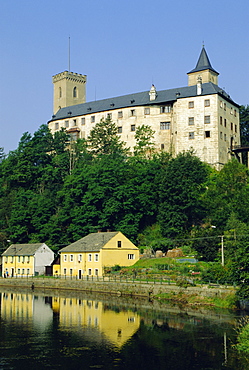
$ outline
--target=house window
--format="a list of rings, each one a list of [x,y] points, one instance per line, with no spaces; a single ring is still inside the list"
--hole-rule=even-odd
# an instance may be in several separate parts
[[[30,261],[30,256],[27,256],[27,263],[31,262]]]
[[[88,270],[88,275],[91,276],[92,274],[92,269],[90,267]]]
[[[205,124],[209,124],[210,122],[210,115],[208,115],[204,117],[204,122]]]
[[[160,122],[160,130],[169,130],[170,128],[170,122]]]
[[[85,117],[82,117],[81,120],[81,125],[85,125]]]
[[[136,110],[135,109],[131,109],[130,112],[130,116],[136,116]]]
[[[65,253],[64,258],[64,262],[68,261],[67,260],[67,255]]]
[[[233,123],[231,121],[231,129],[233,132]]]
[[[66,268],[64,268],[64,275],[66,275]]]
[[[136,129],[135,124],[132,124],[131,126],[131,130],[133,133]]]
[[[205,138],[210,138],[210,131],[205,131]]]
[[[99,255],[97,254],[95,254],[95,262],[98,262],[99,260]]]
[[[189,117],[188,120],[188,125],[194,125],[194,117]]]
[[[23,267],[22,272],[23,275],[25,273],[25,269]]]
[[[20,268],[18,268],[17,273],[20,274]]]
[[[23,256],[22,259],[22,263],[26,262],[25,261],[25,256]]]
[[[189,139],[194,139],[194,132],[189,132]]]
[[[59,128],[59,123],[57,121],[55,124],[55,130],[58,130]]]
[[[5,257],[5,262],[8,263],[8,256]]]
[[[73,269],[71,268],[70,268],[70,275],[71,277],[73,273]]]
[[[98,276],[98,269],[95,269],[95,276]]]
[[[82,262],[82,254],[79,254],[78,257],[78,261],[81,262]]]
[[[28,267],[27,269],[27,275],[31,274],[30,273],[30,269]]]
[[[120,248],[122,247],[122,241],[117,241],[117,247]]]
[[[205,107],[209,107],[210,105],[210,101],[211,100],[208,99],[204,100],[204,105]]]
[[[92,260],[92,254],[89,254],[88,257],[88,261],[91,262]]]
[[[135,259],[135,255],[133,254],[128,254],[128,259],[131,260]]]
[[[123,118],[123,111],[118,111],[118,117],[119,119]]]
[[[68,128],[69,126],[69,120],[66,120],[65,123],[65,128]]]
[[[228,120],[224,119],[224,127],[228,126],[227,125],[227,121]]]
[[[71,253],[70,258],[70,262],[73,262],[73,255]]]
[[[222,116],[220,116],[220,123],[222,126],[222,120],[223,122]]]
[[[91,123],[95,123],[95,116],[91,116]]]
[[[160,113],[170,113],[171,111],[171,106],[169,105],[165,105],[167,106],[161,106],[160,109]]]
[[[188,104],[189,109],[190,108],[194,108],[194,101],[190,101]]]
[[[119,135],[120,134],[122,133],[122,126],[119,126],[117,131]]]
[[[73,98],[77,98],[77,87],[74,87],[73,90]]]
[[[146,115],[150,115],[150,109],[151,108],[147,107],[145,108],[144,109],[144,114]]]

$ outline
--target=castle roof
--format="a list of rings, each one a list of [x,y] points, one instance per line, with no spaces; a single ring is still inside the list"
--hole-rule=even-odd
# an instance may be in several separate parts
[[[197,90],[195,85],[189,86],[158,91],[156,93],[156,98],[152,101],[150,100],[149,91],[142,92],[125,95],[122,96],[93,101],[71,106],[61,108],[52,118],[49,122],[55,121],[61,119],[68,119],[79,116],[93,114],[101,112],[130,107],[158,105],[167,104],[171,104],[178,99],[197,96]],[[227,100],[236,105],[225,91],[209,81],[209,83],[202,84],[202,95],[220,94]]]
[[[205,49],[203,45],[203,47],[201,51],[200,55],[195,68],[189,72],[188,73],[188,74],[191,73],[202,71],[207,69],[211,70],[217,74],[219,74],[218,72],[214,70],[211,64]]]

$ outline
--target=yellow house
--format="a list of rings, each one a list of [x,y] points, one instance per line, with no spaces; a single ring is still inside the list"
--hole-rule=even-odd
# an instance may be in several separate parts
[[[45,274],[45,266],[51,265],[54,258],[54,252],[44,243],[37,243],[33,244],[12,244],[2,255],[2,277],[18,277]]]
[[[123,266],[130,266],[136,263],[139,258],[139,249],[126,237],[120,232],[100,232],[96,233],[92,233],[88,235],[60,250],[60,272],[62,276],[74,276],[80,279],[83,276],[103,276],[104,267],[111,267],[116,265]],[[57,265],[53,267],[53,274],[56,275],[55,270],[58,271],[58,267]]]

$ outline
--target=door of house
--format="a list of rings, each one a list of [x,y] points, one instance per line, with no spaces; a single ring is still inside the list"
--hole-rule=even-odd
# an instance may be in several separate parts
[[[78,278],[81,279],[82,277],[82,271],[80,270],[78,270]]]
[[[11,268],[11,276],[14,277],[14,268]]]

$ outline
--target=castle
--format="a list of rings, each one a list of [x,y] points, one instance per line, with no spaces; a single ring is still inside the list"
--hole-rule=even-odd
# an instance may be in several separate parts
[[[218,72],[212,67],[204,46],[203,46],[195,68],[188,72],[188,86],[158,91],[154,85],[148,91],[130,94],[96,101],[86,102],[86,76],[81,74],[66,71],[53,76],[54,92],[54,114],[48,124],[52,134],[64,127],[74,141],[78,138],[87,139],[91,130],[97,122],[108,117],[117,124],[118,134],[131,150],[135,144],[135,136],[136,128],[143,125],[148,125],[155,131],[154,138],[155,146],[158,151],[167,151],[175,155],[181,152],[191,150],[203,161],[219,169],[231,158],[233,149],[240,146],[239,105],[235,103],[225,91],[218,86]]]

